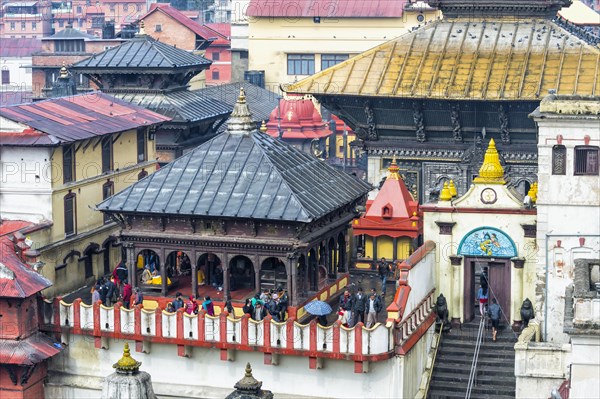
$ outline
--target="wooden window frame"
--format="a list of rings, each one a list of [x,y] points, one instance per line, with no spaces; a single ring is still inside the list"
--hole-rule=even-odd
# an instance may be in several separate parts
[[[76,157],[74,144],[68,144],[63,147],[63,164],[62,162],[63,170],[63,183],[68,183],[76,181],[75,157]],[[70,152],[71,156],[70,165],[67,165],[66,158],[67,152]],[[70,170],[70,176],[67,175],[67,170]]]
[[[591,146],[588,145],[584,146],[576,146],[574,149],[574,175],[579,176],[598,176],[600,169],[599,161],[600,153],[600,148],[596,146]],[[596,159],[595,168],[589,168],[589,154],[595,152]],[[581,157],[585,152],[585,167],[581,158]]]
[[[73,236],[77,234],[77,220],[76,197],[76,193],[69,192],[64,198],[64,229],[65,237],[69,237]],[[72,231],[69,232],[67,228],[67,205],[68,201],[72,201],[72,213],[71,217]]]
[[[141,163],[147,161],[147,141],[146,128],[138,128],[137,133],[136,142],[137,140],[137,151],[136,155],[137,163]]]
[[[106,137],[102,138],[101,145],[101,161],[102,173],[106,173],[113,170],[113,145],[111,135]],[[106,160],[105,149],[108,148],[108,158]],[[106,143],[109,146],[105,146]]]

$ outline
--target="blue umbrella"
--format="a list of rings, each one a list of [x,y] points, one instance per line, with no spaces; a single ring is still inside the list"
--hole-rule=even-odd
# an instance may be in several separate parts
[[[318,316],[322,316],[330,314],[332,310],[331,306],[325,302],[319,300],[315,300],[308,303],[304,306],[305,311],[311,314]]]

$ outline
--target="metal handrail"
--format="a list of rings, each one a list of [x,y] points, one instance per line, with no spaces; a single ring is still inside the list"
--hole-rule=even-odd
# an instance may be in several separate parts
[[[474,382],[477,371],[477,365],[479,353],[485,329],[485,313],[481,318],[480,322],[475,350],[472,362],[468,384],[465,396],[465,399],[470,399],[472,390],[474,385]]]
[[[427,398],[428,393],[430,386],[430,385],[432,378],[435,362],[441,339],[443,326],[443,323],[441,323],[440,326],[437,339],[435,350],[432,359],[431,367],[429,376],[424,392],[423,398]]]

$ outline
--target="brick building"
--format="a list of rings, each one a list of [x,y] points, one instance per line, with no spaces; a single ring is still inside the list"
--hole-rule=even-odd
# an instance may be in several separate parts
[[[215,85],[229,82],[231,78],[231,55],[230,24],[214,24],[202,25],[194,21],[178,10],[168,4],[155,3],[151,5],[150,11],[139,19],[144,22],[147,34],[153,38],[182,49],[201,53],[213,61],[211,66],[206,73],[206,85]]]
[[[0,37],[5,38],[41,38],[50,34],[52,28],[51,23],[52,19],[51,4],[49,1],[15,1],[4,3],[1,8],[0,27]]]

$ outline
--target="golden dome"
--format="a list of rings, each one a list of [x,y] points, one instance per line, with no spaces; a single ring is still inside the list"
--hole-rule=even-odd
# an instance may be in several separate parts
[[[399,168],[396,162],[395,158],[394,158],[388,168],[389,175],[388,178],[391,179],[395,180],[399,180]]]
[[[125,342],[123,357],[116,363],[112,366],[119,372],[128,373],[134,373],[138,371],[141,363],[132,358],[130,354],[129,344]]]
[[[268,129],[267,128],[265,121],[263,120],[259,130],[263,133],[266,133]]]
[[[487,148],[482,165],[479,171],[479,176],[474,179],[474,183],[499,184],[504,184],[504,170],[500,162],[499,154],[496,148],[495,141],[491,139]]]
[[[457,195],[457,190],[455,185],[453,181],[454,180],[450,180],[449,185],[449,190],[452,197],[456,197]]]

